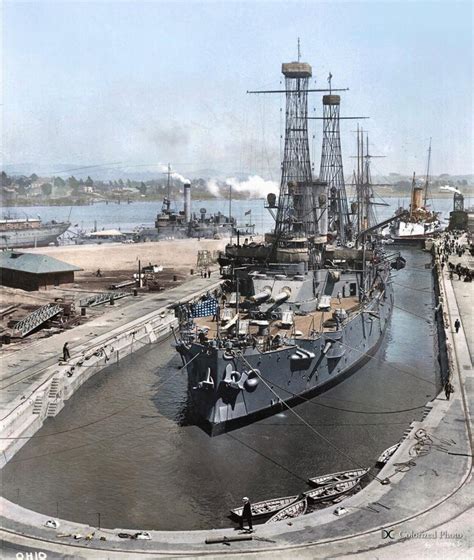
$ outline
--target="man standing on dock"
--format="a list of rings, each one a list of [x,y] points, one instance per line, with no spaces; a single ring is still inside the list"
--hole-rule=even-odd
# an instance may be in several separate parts
[[[446,399],[446,400],[450,400],[450,396],[453,392],[454,394],[454,388],[452,384],[448,381],[445,384],[444,388]]]
[[[461,326],[461,322],[460,322],[459,318],[457,318],[454,324],[454,326],[456,334],[459,332]]]
[[[67,362],[70,358],[70,354],[68,344],[68,342],[66,342],[63,347],[63,361]]]
[[[248,531],[253,532],[252,517],[251,504],[248,497],[244,497],[243,500],[243,508],[242,515],[240,521],[240,529],[243,530],[244,528],[244,521],[247,521],[248,527]]]

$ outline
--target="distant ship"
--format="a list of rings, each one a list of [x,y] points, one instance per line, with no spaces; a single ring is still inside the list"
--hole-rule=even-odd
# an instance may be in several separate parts
[[[206,208],[201,208],[198,214],[191,212],[191,186],[189,182],[184,183],[183,190],[183,211],[176,211],[171,209],[170,186],[170,180],[171,170],[168,169],[168,190],[167,195],[163,200],[161,211],[157,215],[155,221],[155,228],[143,228],[136,235],[137,240],[142,241],[154,241],[171,237],[176,238],[221,238],[230,235],[234,230],[236,226],[236,220],[230,216],[226,216],[220,212],[212,214],[208,214]]]
[[[428,152],[428,159],[427,172],[424,186],[416,185],[415,172],[413,176],[410,207],[407,213],[405,209],[399,208],[394,215],[404,215],[398,220],[394,221],[384,233],[397,243],[410,244],[416,244],[421,243],[428,238],[442,229],[442,224],[439,218],[439,214],[428,208],[429,169],[431,156],[431,142]]]
[[[58,237],[68,230],[70,226],[70,222],[59,222],[53,221],[43,223],[41,218],[19,218],[5,217],[0,220],[0,248],[3,249],[46,246],[52,243],[57,243]]]

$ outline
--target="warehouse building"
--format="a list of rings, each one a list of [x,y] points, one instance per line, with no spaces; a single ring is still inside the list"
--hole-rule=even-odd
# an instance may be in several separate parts
[[[29,253],[23,253],[15,251],[5,251],[0,254],[0,284],[9,287],[21,289],[28,291],[35,291],[48,286],[58,286],[62,284],[74,282],[74,273],[83,269],[59,260],[45,255]]]

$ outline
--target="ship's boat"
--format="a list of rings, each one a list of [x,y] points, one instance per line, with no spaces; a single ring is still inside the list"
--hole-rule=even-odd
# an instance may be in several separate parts
[[[354,479],[359,480],[370,470],[368,469],[358,469],[356,470],[351,470],[338,472],[320,476],[316,477],[309,478],[308,482],[312,485],[317,487],[331,485],[336,484],[347,481],[354,480]]]
[[[298,499],[297,495],[293,496],[283,497],[257,502],[251,504],[251,510],[253,518],[261,518],[270,515],[272,515],[293,503]],[[239,518],[242,517],[243,507],[238,507],[231,510],[232,515]]]
[[[381,455],[378,457],[377,462],[379,464],[386,464],[390,458],[395,452],[398,448],[400,444],[399,442],[383,451]]]
[[[304,492],[304,494],[309,501],[314,502],[320,502],[333,500],[355,489],[360,479],[355,478],[344,482],[329,486],[324,486]]]
[[[269,519],[266,523],[270,523],[287,520],[293,519],[301,516],[305,514],[307,509],[307,501],[306,497],[293,503],[278,512]]]

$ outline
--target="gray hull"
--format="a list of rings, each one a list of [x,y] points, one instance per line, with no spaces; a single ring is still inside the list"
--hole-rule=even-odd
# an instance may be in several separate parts
[[[70,223],[56,223],[58,224],[44,225],[38,228],[11,230],[6,230],[0,231],[0,249],[24,248],[27,247],[46,246],[57,241],[57,238],[65,232],[69,227]]]
[[[372,300],[364,309],[350,316],[337,331],[320,333],[313,338],[297,338],[293,346],[285,346],[274,351],[262,353],[252,348],[246,348],[242,355],[239,350],[228,355],[224,349],[202,347],[199,343],[193,343],[186,353],[187,360],[195,358],[188,366],[189,390],[193,408],[201,420],[210,427],[211,433],[216,434],[260,417],[272,414],[284,407],[283,403],[296,404],[303,397],[322,392],[356,370],[375,351],[383,336],[393,308],[393,293],[391,284],[387,282],[385,292]]]

